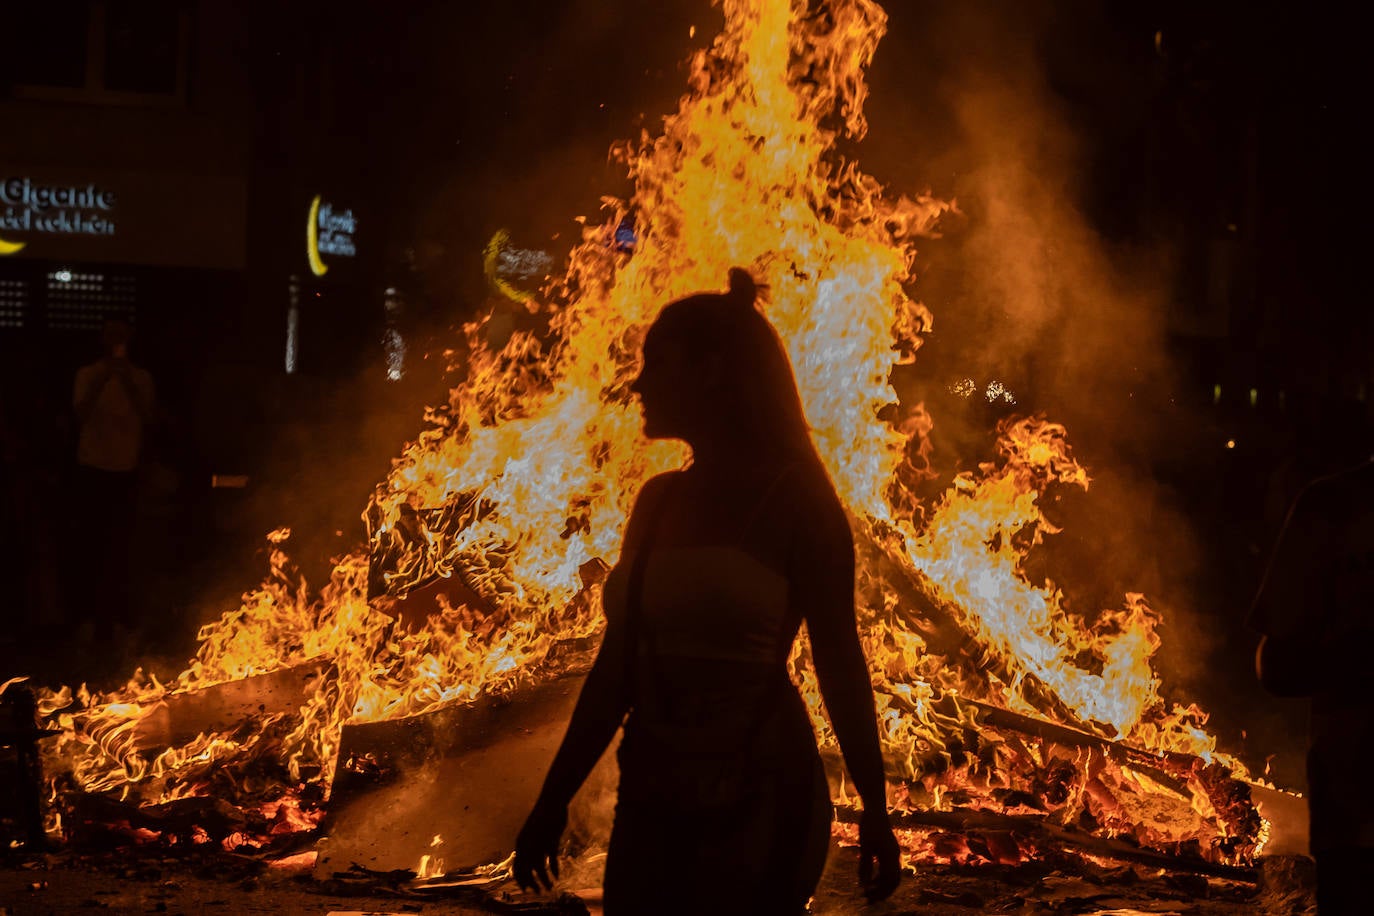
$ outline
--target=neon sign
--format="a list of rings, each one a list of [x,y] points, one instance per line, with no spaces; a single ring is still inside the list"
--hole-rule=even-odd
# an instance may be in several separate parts
[[[356,257],[355,237],[357,226],[357,220],[351,209],[338,210],[331,204],[323,201],[319,194],[311,200],[307,223],[307,256],[312,272],[317,276],[324,276],[328,268],[321,255],[336,257]]]
[[[516,302],[523,302],[533,296],[520,288],[524,284],[547,275],[553,264],[552,255],[542,250],[513,248],[510,244],[510,234],[506,229],[499,229],[490,239],[484,251],[484,272],[490,284],[502,295]]]
[[[114,216],[116,194],[93,183],[80,186],[38,183],[27,177],[7,177],[0,185],[0,231],[66,235],[113,236],[116,230]],[[24,241],[10,241],[0,238],[0,255],[15,253],[26,246]]]

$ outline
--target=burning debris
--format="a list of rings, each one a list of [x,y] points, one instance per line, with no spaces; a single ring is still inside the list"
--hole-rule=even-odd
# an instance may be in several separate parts
[[[748,264],[766,290],[766,312],[787,345],[821,456],[850,512],[860,557],[859,618],[874,681],[893,798],[913,861],[1007,866],[1078,850],[1085,862],[1112,858],[1244,879],[1267,836],[1244,767],[1218,751],[1200,709],[1170,705],[1152,666],[1161,615],[1139,594],[1097,614],[1069,608],[1055,585],[1034,586],[1022,567],[1028,553],[1056,530],[1038,507],[1046,493],[1090,486],[1061,426],[1030,416],[999,427],[1000,460],[960,474],[939,500],[920,499],[930,419],[918,405],[900,405],[887,379],[894,363],[913,360],[934,319],[911,295],[916,241],[934,235],[954,202],[891,194],[837,148],[864,135],[865,68],[884,30],[885,13],[870,0],[799,6],[782,0],[723,0],[725,31],[690,60],[690,90],[657,137],[645,135],[617,150],[637,186],[632,201],[607,200],[607,219],[585,230],[563,276],[548,283],[535,305],[548,318],[548,335],[517,331],[500,353],[485,349],[480,323],[467,327],[472,359],[465,379],[428,413],[429,428],[403,450],[364,513],[370,543],[337,560],[330,581],[315,591],[290,567],[286,531],[272,532],[271,575],[236,608],[202,629],[197,655],[171,684],[140,674],[109,695],[65,688],[39,693],[38,718],[61,733],[43,745],[50,835],[80,840],[95,831],[162,846],[219,846],[240,855],[294,856],[328,835],[318,862],[326,872],[363,857],[379,870],[469,871],[501,861],[519,823],[490,805],[478,814],[415,803],[440,785],[475,803],[492,780],[534,788],[561,721],[566,681],[587,664],[600,630],[600,584],[618,549],[632,497],[646,478],[683,462],[681,448],[643,440],[630,390],[643,334],[657,305],[721,283],[730,264]],[[803,640],[790,661],[823,741],[834,747]],[[845,778],[831,768],[842,836],[851,836]],[[384,836],[406,797],[411,835],[397,843]],[[633,210],[635,245],[617,245],[616,230]],[[587,831],[578,840],[591,856],[603,838]],[[354,800],[387,798],[367,816]],[[442,854],[427,847],[433,834],[445,836]]]

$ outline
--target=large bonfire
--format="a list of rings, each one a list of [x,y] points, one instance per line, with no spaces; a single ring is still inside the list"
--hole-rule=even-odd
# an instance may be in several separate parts
[[[638,407],[628,391],[645,329],[661,304],[688,293],[722,287],[730,265],[746,265],[765,289],[765,310],[787,345],[820,453],[851,515],[860,554],[859,616],[875,686],[895,805],[906,812],[972,810],[1035,815],[1050,823],[1224,863],[1247,862],[1260,848],[1262,825],[1238,780],[1240,765],[1217,752],[1200,710],[1167,705],[1152,666],[1160,617],[1141,594],[1126,594],[1119,609],[1070,610],[1054,585],[1034,586],[1022,568],[1027,551],[1053,531],[1036,502],[1048,489],[1089,486],[1060,426],[1036,416],[1006,421],[998,428],[1000,459],[963,474],[934,502],[917,498],[931,418],[917,405],[901,405],[888,380],[894,363],[913,360],[933,317],[912,295],[915,242],[934,233],[950,202],[892,195],[836,148],[864,135],[865,70],[885,29],[885,13],[872,0],[722,0],[725,29],[689,62],[690,88],[661,131],[618,148],[635,185],[630,201],[608,200],[606,221],[591,227],[534,306],[548,317],[547,334],[516,333],[499,353],[484,347],[480,321],[466,328],[472,355],[464,380],[427,414],[428,429],[402,451],[364,513],[370,541],[337,561],[329,582],[314,590],[288,571],[283,532],[273,532],[273,572],[264,583],[201,632],[198,654],[170,685],[140,675],[113,694],[45,690],[40,710],[63,734],[46,744],[56,830],[73,795],[101,794],[148,806],[194,797],[220,798],[268,818],[274,832],[309,830],[326,805],[344,724],[395,719],[477,699],[552,674],[560,645],[593,643],[600,627],[598,570],[615,561],[630,502],[646,478],[685,461],[682,447],[642,439]],[[309,664],[320,672],[302,706],[157,751],[138,738],[145,721],[171,696]],[[423,585],[457,576],[480,600],[458,605],[440,596],[412,620]],[[832,742],[802,640],[792,662],[824,742]],[[906,836],[913,855],[976,858],[968,848],[934,847],[915,830]],[[1040,724],[1039,739],[996,730],[1007,718]],[[637,232],[632,251],[614,243],[615,230],[630,216]],[[226,845],[262,844],[263,837],[240,832]]]

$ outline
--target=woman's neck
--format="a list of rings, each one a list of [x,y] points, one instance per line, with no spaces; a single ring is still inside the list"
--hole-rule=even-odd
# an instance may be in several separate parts
[[[769,475],[790,461],[788,453],[774,443],[763,443],[742,441],[737,439],[730,441],[705,439],[687,442],[693,451],[690,468],[694,475],[704,479],[737,479]]]

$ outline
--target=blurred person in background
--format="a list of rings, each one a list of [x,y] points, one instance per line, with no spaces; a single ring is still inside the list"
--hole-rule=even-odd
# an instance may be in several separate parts
[[[102,640],[135,627],[130,568],[139,470],[147,429],[154,417],[155,393],[151,375],[128,358],[133,329],[125,321],[109,320],[102,329],[103,356],[78,370],[73,383],[73,406],[77,423],[76,478],[73,486],[77,502],[73,520],[78,527],[75,540],[77,574],[70,577],[75,617],[82,622],[83,637],[99,636]]]

